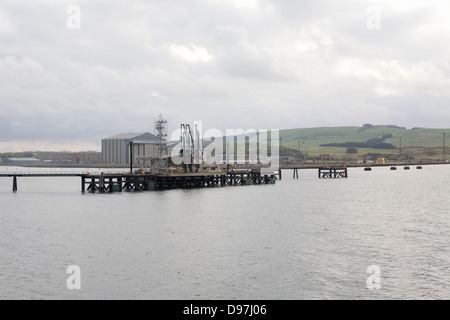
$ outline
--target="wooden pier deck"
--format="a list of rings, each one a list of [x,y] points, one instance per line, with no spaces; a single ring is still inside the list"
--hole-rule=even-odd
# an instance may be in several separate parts
[[[99,192],[104,193],[111,192],[134,191],[144,191],[157,190],[178,189],[216,187],[233,186],[271,184],[275,183],[275,174],[263,174],[259,171],[250,171],[226,172],[209,172],[187,173],[149,174],[115,174],[81,175],[81,192]]]
[[[0,173],[0,177],[12,177],[13,179],[13,184],[12,191],[17,193],[18,189],[18,177],[30,177],[34,178],[55,177],[80,177],[84,174],[82,173],[58,172],[38,173],[40,172],[33,173],[27,172],[29,173],[23,172],[13,172],[9,173]]]
[[[348,178],[348,174],[347,167],[320,167],[318,171],[318,175],[319,179],[322,178]]]
[[[390,166],[392,171],[403,165],[405,170],[416,164],[392,163],[393,164],[373,165],[363,165],[359,164],[349,165],[344,164],[336,165],[319,165],[315,164],[303,165],[281,165],[277,171],[268,173],[263,171],[265,167],[257,166],[252,166],[245,169],[241,166],[233,168],[227,171],[206,171],[185,173],[177,172],[163,174],[137,173],[132,174],[124,172],[114,173],[97,173],[79,172],[55,170],[45,172],[29,170],[28,172],[25,170],[5,172],[0,172],[0,177],[6,177],[13,178],[13,184],[12,189],[15,193],[18,189],[18,178],[33,177],[41,178],[50,177],[81,177],[81,188],[82,192],[111,192],[157,190],[161,190],[179,188],[193,188],[216,187],[246,185],[274,184],[277,179],[282,180],[282,170],[293,170],[293,179],[299,179],[299,170],[308,169],[313,169],[318,170],[318,175],[319,179],[326,178],[348,178],[348,168],[353,168],[362,167],[367,170],[378,167],[385,167]],[[422,163],[418,163],[416,169],[422,169]],[[434,164],[444,164],[442,163],[429,163],[429,165]]]

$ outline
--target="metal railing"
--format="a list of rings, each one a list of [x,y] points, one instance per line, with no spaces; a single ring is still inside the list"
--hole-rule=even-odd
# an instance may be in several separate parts
[[[106,174],[125,174],[130,170],[113,170],[95,169],[79,171],[63,170],[32,170],[23,169],[19,170],[0,170],[0,176],[6,177],[9,176],[43,176],[41,177],[50,176],[71,176],[92,175],[99,175],[103,173]]]

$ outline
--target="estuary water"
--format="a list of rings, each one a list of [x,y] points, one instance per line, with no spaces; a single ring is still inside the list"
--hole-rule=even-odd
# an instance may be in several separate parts
[[[450,166],[441,165],[392,171],[387,167],[379,167],[367,172],[360,168],[349,168],[347,179],[318,179],[316,170],[299,170],[300,179],[293,179],[291,170],[283,170],[283,179],[274,185],[225,187],[221,188],[104,194],[81,194],[81,178],[18,178],[18,193],[12,193],[12,178],[0,178],[0,299],[224,299],[276,300],[327,299],[450,299]],[[67,283],[76,277],[80,289],[69,290]],[[77,266],[80,272],[68,273],[69,266]],[[0,166],[0,171],[15,170]]]

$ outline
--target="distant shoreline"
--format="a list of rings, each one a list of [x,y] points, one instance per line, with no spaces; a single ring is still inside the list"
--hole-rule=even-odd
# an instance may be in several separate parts
[[[116,164],[118,165],[108,164],[60,164],[56,163],[44,164],[43,163],[31,164],[23,165],[25,164],[4,163],[0,163],[0,166],[5,167],[13,167],[36,168],[113,168],[111,169],[118,168],[128,168],[131,166],[127,165],[123,165]]]
[[[279,166],[280,169],[289,169],[294,168],[303,169],[323,167],[329,166],[334,167],[338,166],[341,167],[377,167],[400,166],[412,166],[435,165],[439,165],[450,164],[450,162],[436,161],[393,161],[387,164],[365,163],[338,161],[316,161],[318,162],[298,163],[281,163]],[[115,169],[125,169],[130,168],[130,164],[60,164],[54,163],[44,164],[40,163],[23,165],[25,164],[0,163],[0,167],[11,167],[34,168],[92,168]],[[134,164],[132,167],[136,169],[141,168],[147,168],[145,166]],[[246,165],[231,165],[231,167],[246,167]]]

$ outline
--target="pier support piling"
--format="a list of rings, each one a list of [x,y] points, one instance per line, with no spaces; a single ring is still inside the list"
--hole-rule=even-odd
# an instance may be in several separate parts
[[[181,188],[205,188],[222,187],[227,185],[232,186],[239,186],[259,184],[270,184],[275,183],[275,173],[270,176],[266,175],[263,178],[260,171],[250,171],[246,172],[212,173],[214,174],[204,173],[188,173],[161,175],[145,174],[137,174],[85,175],[81,175],[81,188],[83,193],[84,191],[108,193],[126,191],[134,191],[163,190]]]
[[[331,167],[327,167],[325,168],[319,168],[318,173],[318,177],[321,178],[348,178],[348,174],[347,167],[342,167],[344,168],[339,167],[329,168]]]
[[[17,192],[18,189],[17,184],[17,176],[13,176],[13,186],[12,190],[13,192]]]

